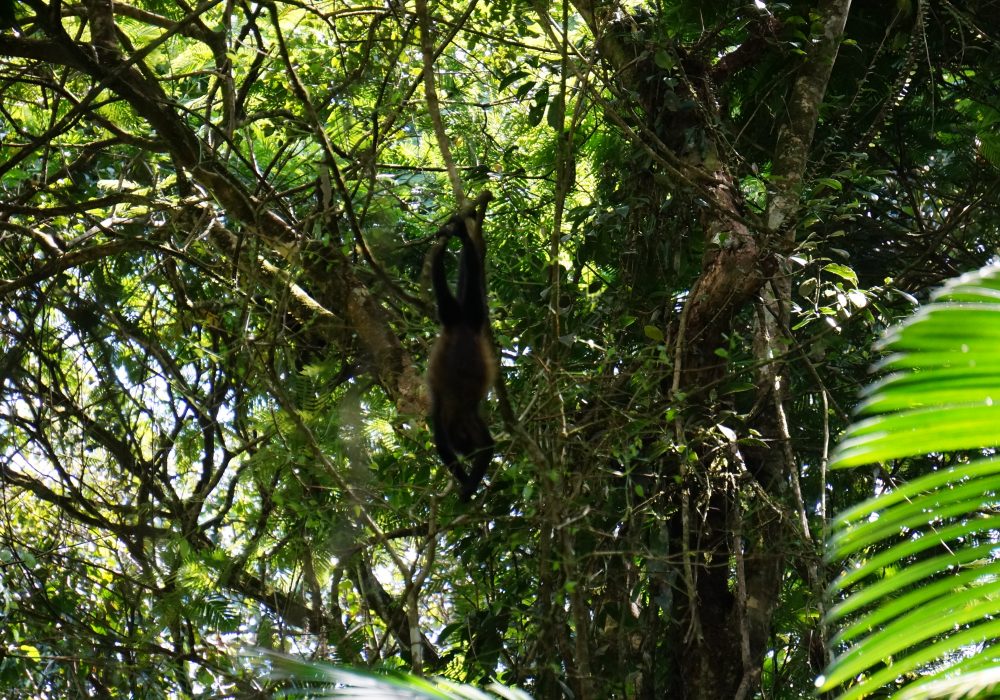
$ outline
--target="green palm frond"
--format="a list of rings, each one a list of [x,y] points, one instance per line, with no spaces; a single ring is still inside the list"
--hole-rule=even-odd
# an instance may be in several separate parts
[[[280,682],[282,688],[278,697],[336,697],[369,698],[373,700],[498,700],[531,700],[531,696],[523,691],[496,683],[489,684],[485,690],[442,678],[423,677],[397,672],[379,673],[316,661],[311,661],[262,649],[248,649],[244,657],[263,668],[272,679]]]
[[[823,692],[837,689],[844,700],[895,691],[892,697],[915,698],[954,696],[956,692],[988,693],[996,681],[996,667],[1000,665],[1000,592],[1000,463],[991,457],[1000,443],[1000,267],[992,266],[951,282],[934,297],[933,302],[886,336],[882,347],[891,353],[879,368],[890,373],[869,389],[859,412],[870,417],[850,427],[831,464],[839,468],[958,450],[978,450],[986,459],[958,460],[958,465],[928,473],[843,512],[835,520],[827,551],[828,559],[844,566],[831,588],[835,602],[826,619],[837,631],[830,643],[837,655],[817,685]]]

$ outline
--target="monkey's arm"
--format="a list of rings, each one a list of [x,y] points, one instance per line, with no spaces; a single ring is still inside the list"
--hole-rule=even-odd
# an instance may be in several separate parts
[[[436,244],[432,253],[432,280],[440,323],[446,328],[453,327],[461,321],[462,311],[460,304],[452,293],[448,283],[444,266],[444,254],[448,239],[444,238]]]
[[[459,262],[458,301],[462,308],[463,317],[466,323],[477,331],[484,329],[488,322],[486,292],[483,265],[475,244],[467,234],[463,239],[463,247]]]

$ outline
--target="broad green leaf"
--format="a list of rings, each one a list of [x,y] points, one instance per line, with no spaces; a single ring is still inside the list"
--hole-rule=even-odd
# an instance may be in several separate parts
[[[837,263],[831,263],[824,266],[823,270],[838,276],[850,282],[856,286],[858,282],[858,277],[854,270],[848,266]]]

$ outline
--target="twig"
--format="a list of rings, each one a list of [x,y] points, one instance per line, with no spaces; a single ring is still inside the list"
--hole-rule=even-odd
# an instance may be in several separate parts
[[[460,207],[465,200],[461,180],[451,152],[449,139],[445,131],[440,111],[440,105],[434,80],[433,63],[435,57],[430,16],[428,10],[426,0],[417,0],[416,9],[420,28],[424,86],[427,105],[440,151],[446,167],[456,201]],[[470,14],[479,0],[473,0],[466,16]]]

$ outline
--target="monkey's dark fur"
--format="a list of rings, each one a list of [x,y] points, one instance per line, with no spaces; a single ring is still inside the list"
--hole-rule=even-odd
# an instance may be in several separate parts
[[[480,411],[480,404],[486,396],[495,378],[495,363],[488,335],[488,313],[484,273],[485,247],[481,227],[489,194],[485,193],[479,197],[481,205],[478,212],[471,206],[467,206],[438,232],[440,239],[432,253],[432,278],[441,330],[429,360],[428,379],[435,444],[441,459],[459,482],[461,499],[466,502],[473,496],[485,474],[494,452],[494,442]],[[452,294],[445,275],[444,254],[449,240],[453,235],[462,241],[456,295]],[[467,473],[463,466],[462,459],[472,468]]]

